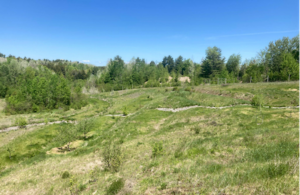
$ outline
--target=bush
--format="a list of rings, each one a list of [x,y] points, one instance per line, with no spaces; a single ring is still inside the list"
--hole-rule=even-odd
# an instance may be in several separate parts
[[[123,115],[126,116],[128,115],[128,112],[126,107],[124,107],[123,111]]]
[[[256,95],[252,98],[251,105],[254,106],[258,106],[256,107],[260,106],[264,106],[264,99],[262,95]]]
[[[168,89],[166,87],[165,92],[168,92]]]
[[[187,87],[186,89],[185,87],[185,91],[187,91],[191,92],[192,91],[191,87]]]
[[[124,182],[125,183],[123,179],[121,178],[119,178],[119,179],[115,181],[107,188],[106,193],[108,195],[114,195],[118,193],[124,186]]]
[[[175,87],[171,90],[174,91],[178,91],[178,89],[179,88]]]
[[[87,136],[88,132],[89,132],[94,128],[95,124],[95,120],[92,118],[88,119],[84,119],[80,121],[79,122],[76,126],[76,131],[77,129],[78,134],[83,134],[83,138],[86,139],[87,139]],[[66,118],[66,120],[72,120],[72,118]]]
[[[68,171],[64,171],[62,175],[62,179],[69,178],[70,177],[70,173]]]
[[[21,128],[26,126],[27,125],[27,121],[24,117],[20,117],[15,119],[15,124],[20,127],[21,127]]]
[[[192,130],[196,133],[194,134],[199,134],[200,132],[200,128],[198,127],[194,127]]]
[[[161,142],[158,142],[154,144],[152,148],[152,157],[156,157],[163,154],[163,146]]]
[[[103,152],[103,155],[105,167],[106,170],[109,170],[113,172],[118,172],[122,162],[122,155],[121,151],[120,146],[114,145],[112,147],[110,143],[108,146],[106,146]]]
[[[46,117],[44,120],[45,125],[46,124],[48,124],[48,119]]]
[[[167,185],[166,183],[162,183],[160,187],[161,191],[162,190],[166,189]]]
[[[79,191],[82,191],[86,189],[87,188],[86,184],[80,184],[78,187]]]

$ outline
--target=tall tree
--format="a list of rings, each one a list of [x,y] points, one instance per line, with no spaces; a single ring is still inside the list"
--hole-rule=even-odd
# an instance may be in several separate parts
[[[183,58],[184,57],[180,56],[175,60],[175,67],[174,67],[176,72],[181,73],[179,74],[183,75],[183,70],[182,72],[183,64]]]
[[[237,54],[232,54],[229,58],[226,64],[226,67],[229,73],[233,72],[236,76],[238,73],[241,60],[241,56],[239,54],[235,55]]]
[[[167,67],[169,72],[172,72],[170,71],[174,70],[174,65],[175,67],[174,60],[172,57],[172,56],[169,55],[168,57],[164,57],[162,63],[164,67]]]
[[[155,62],[153,61],[151,61],[149,65],[151,66],[155,66]]]
[[[290,80],[290,75],[292,75],[297,78],[298,76],[299,78],[299,63],[295,60],[293,55],[290,53],[284,53],[282,57],[283,59],[281,69],[282,74],[287,75]]]
[[[117,56],[113,59],[115,60],[110,60],[108,67],[108,72],[110,79],[110,80],[114,81],[119,80],[121,80],[122,73],[124,69],[125,65],[125,64],[121,57],[119,56]]]
[[[206,51],[206,57],[202,65],[202,75],[207,78],[211,75],[213,76],[219,73],[223,70],[224,66],[225,58],[221,56],[221,49],[216,47],[210,48],[212,47],[208,47],[208,48]]]

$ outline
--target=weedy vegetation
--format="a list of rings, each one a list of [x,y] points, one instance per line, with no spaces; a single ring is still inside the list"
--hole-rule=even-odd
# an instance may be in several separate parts
[[[86,95],[87,104],[81,108],[64,110],[59,108],[48,111],[10,115],[1,115],[0,121],[9,120],[8,126],[28,127],[0,133],[0,194],[299,194],[299,113],[298,92],[291,90],[299,87],[298,81],[287,83],[262,83],[217,85],[177,86],[170,88],[153,87],[118,91],[105,90],[100,93]],[[190,106],[199,106],[174,112],[161,110],[156,108],[181,108]],[[66,123],[50,123],[62,119]],[[43,125],[29,126],[35,123],[43,123]],[[277,108],[285,105],[287,108]]]

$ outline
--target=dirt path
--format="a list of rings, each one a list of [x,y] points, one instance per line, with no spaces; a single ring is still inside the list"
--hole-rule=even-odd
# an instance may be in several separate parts
[[[21,128],[18,126],[13,126],[11,127],[10,127],[0,130],[0,133],[5,132],[11,131],[13,130],[17,130]],[[52,122],[48,122],[47,125],[64,123],[75,123],[75,124],[78,122],[74,121],[75,122],[71,121],[72,122],[64,121],[56,121]],[[42,126],[47,124],[45,123],[37,123],[33,124],[29,124],[25,126],[27,128],[37,126]]]
[[[221,109],[233,107],[240,106],[252,106],[249,104],[238,104],[240,105],[230,106],[217,107],[203,106],[198,106],[198,105],[186,107],[178,108],[175,109],[171,108],[155,108],[158,110],[162,111],[166,111],[177,112],[186,110],[194,108],[199,108],[216,109]],[[299,106],[295,106],[297,107],[271,107],[271,109],[284,109],[295,108],[299,108]],[[268,106],[264,106],[264,108],[269,108]]]
[[[202,106],[195,105],[195,106],[184,107],[180,108],[172,109],[174,108],[158,108],[156,109],[162,111],[166,111],[177,112],[187,110],[193,108],[201,108],[216,109],[221,109],[233,107],[234,106],[228,106],[218,107]],[[237,105],[240,106],[251,106],[248,104],[240,104],[242,105]]]

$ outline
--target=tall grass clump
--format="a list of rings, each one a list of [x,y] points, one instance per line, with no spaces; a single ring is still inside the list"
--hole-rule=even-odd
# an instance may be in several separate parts
[[[276,143],[268,144],[246,151],[244,158],[247,160],[257,162],[263,162],[274,159],[290,157],[291,156],[297,156],[298,158],[299,154],[297,148],[297,144],[292,142],[287,141],[283,141],[279,143]]]

